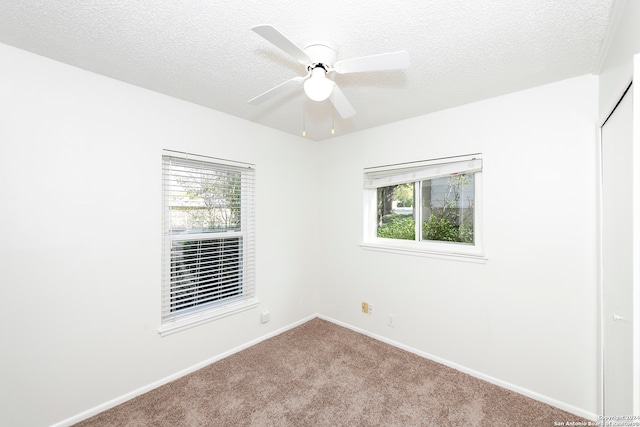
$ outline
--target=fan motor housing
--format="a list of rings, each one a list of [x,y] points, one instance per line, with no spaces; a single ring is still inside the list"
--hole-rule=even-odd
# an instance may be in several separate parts
[[[333,67],[335,63],[336,59],[336,55],[335,50],[325,44],[318,43],[314,43],[307,46],[303,49],[306,54],[310,57],[314,64],[313,66],[310,66],[311,69],[317,66],[321,66],[326,69]]]

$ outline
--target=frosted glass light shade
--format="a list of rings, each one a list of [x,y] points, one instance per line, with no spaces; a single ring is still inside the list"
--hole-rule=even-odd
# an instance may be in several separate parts
[[[316,101],[322,101],[327,99],[331,95],[333,88],[333,82],[325,77],[326,71],[321,67],[317,67],[312,70],[311,77],[306,80],[304,84],[304,88],[305,92],[310,99]]]

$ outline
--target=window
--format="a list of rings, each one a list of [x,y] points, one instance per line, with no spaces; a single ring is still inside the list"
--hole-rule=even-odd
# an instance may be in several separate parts
[[[165,335],[233,313],[253,307],[258,303],[255,297],[254,252],[254,166],[177,152],[165,151],[163,155],[163,244],[162,305],[160,334]]]
[[[482,160],[479,155],[466,156],[364,169],[365,206],[365,226],[363,247],[373,249],[409,252],[426,255],[483,259],[481,232],[481,189]]]

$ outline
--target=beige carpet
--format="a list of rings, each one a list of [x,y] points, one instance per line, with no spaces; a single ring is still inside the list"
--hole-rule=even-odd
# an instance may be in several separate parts
[[[131,400],[76,425],[80,427],[111,426],[152,426],[156,427],[195,426],[496,426],[551,426],[555,423],[586,420],[365,336],[320,319],[314,319],[300,326],[224,359],[180,379]]]

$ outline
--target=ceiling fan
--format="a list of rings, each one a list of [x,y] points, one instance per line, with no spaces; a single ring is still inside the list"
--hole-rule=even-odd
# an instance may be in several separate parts
[[[304,77],[298,76],[284,82],[249,100],[249,104],[257,105],[289,88],[289,87],[302,84],[306,95],[314,101],[322,101],[329,98],[337,112],[344,120],[355,114],[355,110],[335,82],[327,77],[328,73],[334,72],[341,74],[374,71],[406,69],[409,65],[409,54],[405,51],[400,51],[341,60],[336,62],[336,51],[323,43],[311,44],[302,49],[295,44],[274,27],[269,25],[260,25],[251,29],[265,39],[288,54],[304,66],[307,73]]]

